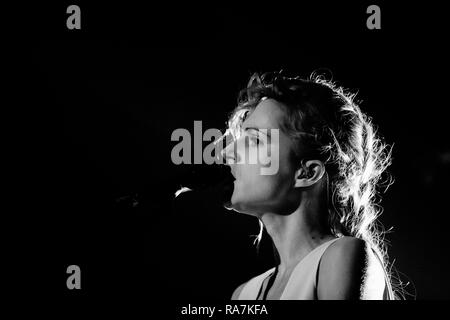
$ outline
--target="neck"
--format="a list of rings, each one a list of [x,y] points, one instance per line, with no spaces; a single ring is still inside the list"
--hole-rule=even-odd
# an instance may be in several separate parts
[[[308,206],[300,205],[292,214],[286,215],[282,215],[270,213],[263,214],[261,218],[266,228],[268,233],[271,237],[278,252],[280,259],[280,263],[278,267],[278,274],[283,275],[289,273],[308,253],[321,244],[334,238],[334,237],[321,223],[319,217],[323,216],[324,212],[320,212],[319,206],[314,206],[308,203]]]

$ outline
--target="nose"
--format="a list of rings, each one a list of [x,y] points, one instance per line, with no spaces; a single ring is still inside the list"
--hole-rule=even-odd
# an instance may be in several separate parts
[[[230,143],[223,149],[222,153],[222,157],[223,155],[225,161],[225,165],[229,166],[231,170],[231,173],[235,179],[237,178],[236,173],[236,165],[238,158],[237,147],[237,143],[238,142],[234,141]]]

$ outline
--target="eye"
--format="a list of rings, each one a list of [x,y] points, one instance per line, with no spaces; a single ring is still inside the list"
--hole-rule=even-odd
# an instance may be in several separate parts
[[[256,136],[250,136],[250,142],[251,140],[252,144],[257,145],[257,146],[261,144],[262,142],[260,138]]]
[[[242,120],[240,121],[244,122],[247,118],[249,116],[250,110],[245,110],[242,115]]]

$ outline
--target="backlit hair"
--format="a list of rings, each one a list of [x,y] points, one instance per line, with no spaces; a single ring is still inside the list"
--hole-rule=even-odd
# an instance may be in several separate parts
[[[341,87],[314,74],[307,79],[285,76],[281,71],[261,74],[256,73],[252,75],[246,88],[239,93],[237,106],[229,118],[227,133],[235,137],[239,136],[242,124],[248,112],[254,109],[263,98],[271,98],[281,103],[285,110],[285,118],[280,128],[296,142],[293,157],[301,160],[306,158],[323,160],[328,177],[328,221],[330,230],[336,237],[351,236],[365,240],[379,258],[385,271],[390,297],[394,298],[391,272],[384,239],[384,230],[377,220],[382,211],[380,200],[380,192],[386,190],[393,181],[388,174],[385,180],[381,180],[382,175],[391,163],[391,149],[378,135],[370,117],[363,113],[355,100],[355,94],[348,93]],[[260,242],[264,225],[260,222],[260,232],[255,242]]]

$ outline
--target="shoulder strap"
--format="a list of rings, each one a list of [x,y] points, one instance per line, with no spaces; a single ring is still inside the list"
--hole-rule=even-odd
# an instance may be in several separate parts
[[[330,245],[340,238],[335,238],[318,246],[303,259],[299,263],[294,269],[280,299],[283,300],[313,300],[316,298],[317,270],[323,254]]]
[[[265,272],[249,280],[243,288],[239,295],[238,300],[256,300],[258,294],[262,284],[264,280],[268,276],[275,270],[275,266]]]

